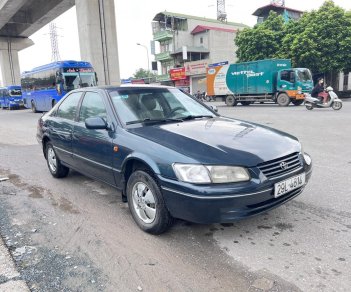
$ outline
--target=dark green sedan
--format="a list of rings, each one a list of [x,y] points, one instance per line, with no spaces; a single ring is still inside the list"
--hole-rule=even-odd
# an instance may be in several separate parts
[[[253,123],[220,116],[215,110],[176,88],[163,86],[126,86],[122,87],[95,87],[78,89],[70,92],[51,110],[42,116],[38,122],[37,138],[42,147],[49,170],[54,177],[59,178],[67,176],[71,168],[94,179],[102,181],[120,190],[123,201],[128,203],[132,216],[141,229],[152,234],[161,234],[170,227],[174,218],[205,224],[212,223],[226,223],[261,213],[278,206],[294,198],[302,192],[312,174],[312,161],[309,155],[304,152],[298,139],[286,133]]]

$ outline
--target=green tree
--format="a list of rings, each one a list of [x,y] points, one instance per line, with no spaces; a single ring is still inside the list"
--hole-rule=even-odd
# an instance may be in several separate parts
[[[318,10],[307,13],[298,22],[299,32],[292,41],[291,46],[290,55],[295,57],[294,61],[295,65],[309,68],[314,72],[338,71],[346,67],[351,52],[350,48],[351,46],[349,41],[351,37],[351,18],[347,15],[343,9],[335,5],[333,1],[329,0],[324,3]]]
[[[146,79],[150,77],[151,78],[155,77],[157,75],[152,72],[147,70],[146,70],[142,68],[140,68],[133,74],[133,78],[138,79]]]
[[[271,11],[267,19],[261,24],[256,25],[254,28],[246,28],[242,31],[239,32],[235,40],[235,42],[238,47],[237,54],[239,62],[241,62],[278,57],[279,48],[282,41],[283,36],[284,25],[284,21],[283,17],[279,15],[275,12]]]
[[[247,61],[272,58],[284,58],[291,59],[294,67],[306,67],[311,69],[313,73],[336,72],[342,70],[351,71],[351,12],[346,12],[340,7],[336,6],[332,0],[327,0],[319,9],[304,13],[302,17],[296,21],[282,22],[282,18],[274,13],[271,13],[265,22],[257,25],[253,28],[247,28],[239,32],[235,42],[238,47],[237,53],[239,61]]]

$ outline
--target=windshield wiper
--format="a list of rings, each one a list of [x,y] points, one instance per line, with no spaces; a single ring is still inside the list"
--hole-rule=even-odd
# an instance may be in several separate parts
[[[157,122],[183,122],[183,119],[167,118],[163,118],[155,119],[145,118],[147,119],[139,120],[138,120],[126,122],[126,125],[141,123],[152,123]]]
[[[211,115],[189,115],[181,118],[183,119],[181,120],[190,120],[200,118],[213,118],[213,116]]]

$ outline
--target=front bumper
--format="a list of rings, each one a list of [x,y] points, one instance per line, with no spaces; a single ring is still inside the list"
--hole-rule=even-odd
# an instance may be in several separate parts
[[[306,166],[281,178],[272,180],[264,180],[257,178],[253,178],[250,182],[224,186],[219,185],[203,186],[187,184],[177,181],[169,180],[159,177],[162,191],[168,210],[173,217],[196,223],[206,224],[217,223],[227,223],[262,213],[279,206],[299,195],[303,190],[310,178],[312,173],[312,165]],[[304,172],[306,175],[305,185],[277,198],[274,197],[274,184],[280,181]]]

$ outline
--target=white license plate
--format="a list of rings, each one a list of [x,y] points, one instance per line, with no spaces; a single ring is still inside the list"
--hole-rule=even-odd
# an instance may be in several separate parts
[[[295,176],[275,184],[274,193],[274,197],[276,198],[281,196],[287,193],[304,185],[305,183],[305,173],[302,173],[302,174]]]

